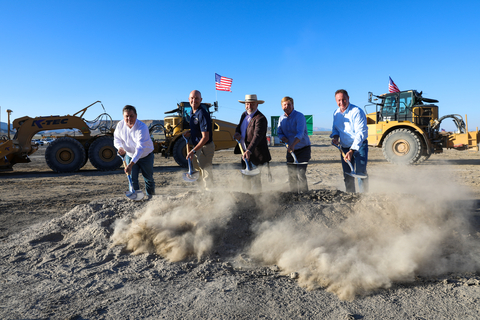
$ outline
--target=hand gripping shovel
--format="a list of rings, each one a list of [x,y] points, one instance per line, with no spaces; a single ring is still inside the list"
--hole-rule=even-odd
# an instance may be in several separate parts
[[[144,193],[140,190],[135,191],[133,186],[133,182],[130,174],[127,174],[128,179],[129,183],[129,191],[126,191],[125,194],[129,199],[135,201],[139,201],[143,199],[144,197]],[[120,158],[121,156],[124,166],[125,168],[127,165],[125,160],[124,157],[119,154],[117,154]]]
[[[294,162],[287,162],[287,164],[294,165],[304,165],[309,163],[307,162],[298,162],[298,161],[294,152],[292,150],[291,154],[294,160]],[[288,145],[289,144],[285,143],[285,146],[288,150]]]
[[[345,154],[339,145],[336,145],[332,143],[332,145],[333,145],[339,149],[343,157],[345,162],[348,164],[351,170],[351,172],[346,174],[356,178],[364,179],[368,177],[366,174],[357,174],[354,169],[350,161],[345,159]]]
[[[243,175],[252,176],[258,175],[260,172],[261,171],[247,160],[249,159],[244,159],[244,160],[246,164],[246,169],[242,169],[241,172]],[[236,139],[235,139],[239,145],[239,147],[242,155],[243,157],[244,153],[241,143]]]
[[[189,182],[195,182],[199,177],[199,172],[194,170],[191,158],[187,159],[188,163],[188,168],[189,168],[188,172],[184,173],[183,172],[183,177],[184,181]],[[187,154],[189,153],[188,140],[184,135],[182,135],[186,142]]]

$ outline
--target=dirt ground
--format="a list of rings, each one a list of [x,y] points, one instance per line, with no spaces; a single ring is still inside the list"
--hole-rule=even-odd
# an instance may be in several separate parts
[[[283,319],[304,318],[327,319],[478,319],[480,315],[480,166],[480,154],[475,152],[447,150],[416,166],[399,167],[386,162],[380,149],[369,149],[370,193],[363,195],[345,193],[338,150],[331,146],[326,133],[312,136],[312,156],[307,172],[310,192],[300,195],[288,193],[284,146],[271,147],[273,182],[267,181],[266,168],[262,171],[263,193],[255,194],[243,189],[238,156],[231,150],[217,151],[214,157],[215,190],[202,192],[182,179],[183,170],[172,160],[156,154],[154,173],[157,193],[151,201],[129,202],[123,194],[129,189],[124,171],[99,172],[89,163],[76,174],[57,174],[50,170],[44,160],[45,146],[31,157],[32,163],[14,165],[14,171],[0,173],[0,293],[0,319],[192,319],[196,318],[223,319]]]

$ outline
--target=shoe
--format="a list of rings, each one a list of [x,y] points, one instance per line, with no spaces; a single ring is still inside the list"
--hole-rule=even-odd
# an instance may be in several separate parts
[[[144,197],[144,201],[148,201],[152,199],[152,195],[147,195]]]

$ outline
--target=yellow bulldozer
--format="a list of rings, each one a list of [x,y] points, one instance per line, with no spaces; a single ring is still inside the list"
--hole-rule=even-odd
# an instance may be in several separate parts
[[[375,112],[367,113],[368,139],[369,146],[382,148],[384,156],[389,162],[397,164],[418,164],[426,160],[434,153],[441,153],[445,149],[469,150],[478,151],[480,134],[478,130],[469,132],[468,128],[461,115],[454,114],[438,117],[439,112],[437,104],[438,100],[423,97],[422,93],[415,90],[408,90],[399,92],[384,94],[377,96],[369,91],[368,104],[365,108],[372,105],[376,106]],[[455,132],[446,132],[441,130],[440,125],[444,119],[452,119],[456,127]]]
[[[114,170],[120,167],[122,160],[117,156],[117,152],[113,144],[113,121],[107,113],[102,114],[92,121],[87,121],[82,118],[89,107],[101,101],[96,101],[73,115],[59,116],[46,116],[33,118],[26,116],[14,120],[12,126],[15,134],[12,140],[10,136],[10,116],[11,110],[7,110],[8,114],[8,135],[0,140],[0,171],[9,171],[17,163],[26,163],[30,162],[29,156],[38,150],[39,145],[31,140],[37,133],[43,131],[69,129],[76,130],[73,136],[67,135],[51,141],[45,151],[45,159],[47,164],[53,171],[61,173],[78,171],[89,160],[95,168],[103,171]]]
[[[164,113],[168,115],[164,119],[164,125],[156,124],[149,129],[152,136],[155,131],[162,131],[164,139],[154,140],[154,153],[160,153],[165,157],[172,156],[180,167],[188,168],[188,164],[186,158],[186,143],[182,136],[182,134],[190,129],[189,125],[191,109],[189,102],[182,102],[177,104],[177,108]],[[215,151],[235,147],[236,143],[233,137],[235,133],[236,124],[216,119],[212,116],[213,139],[215,146]],[[218,104],[216,101],[213,105],[209,103],[203,103],[199,106],[212,114],[218,110]]]
[[[63,136],[50,142],[45,152],[45,161],[53,171],[62,173],[79,171],[90,159],[91,164],[99,170],[105,171],[116,170],[122,165],[122,160],[117,155],[117,151],[113,143],[114,122],[106,112],[102,114],[92,121],[86,121],[83,117],[87,109],[101,101],[97,101],[73,115],[59,116],[47,116],[33,118],[26,116],[14,120],[12,126],[15,134],[12,140],[10,136],[10,115],[12,111],[8,109],[8,136],[0,137],[0,171],[9,171],[17,163],[26,163],[30,162],[29,156],[38,150],[38,144],[31,140],[38,132],[52,130],[73,129],[76,134]],[[176,109],[165,112],[164,124],[156,124],[149,129],[152,137],[155,132],[161,131],[163,138],[154,140],[154,153],[160,153],[166,157],[172,156],[180,166],[187,167],[186,152],[186,142],[181,136],[189,127],[191,107],[188,102],[178,103]],[[217,150],[235,147],[236,143],[233,137],[236,125],[228,122],[212,118],[213,126],[213,139]],[[201,107],[212,113],[218,110],[218,105],[215,101],[212,111],[212,104],[202,102]]]

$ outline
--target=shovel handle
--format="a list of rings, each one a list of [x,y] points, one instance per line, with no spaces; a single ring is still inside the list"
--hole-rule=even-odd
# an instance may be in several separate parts
[[[244,155],[244,153],[243,148],[240,142],[236,139],[234,140],[237,141],[238,144],[242,155],[242,159]],[[248,159],[243,160],[245,161],[246,165],[248,171],[251,171],[252,170],[249,162]]]
[[[349,165],[350,168],[352,173],[355,173],[354,169],[350,161],[345,159],[346,156],[342,149],[339,145],[336,145],[332,143],[332,145],[333,145],[340,150],[341,153],[345,162]]]
[[[242,155],[243,157],[244,153],[243,148],[240,142],[240,140],[239,142],[236,138],[235,140],[238,144]]]
[[[290,153],[292,156],[294,160],[295,165],[296,164],[300,164],[299,163],[295,154],[294,151],[291,151]],[[285,143],[285,146],[287,149],[288,152],[288,143]]]

